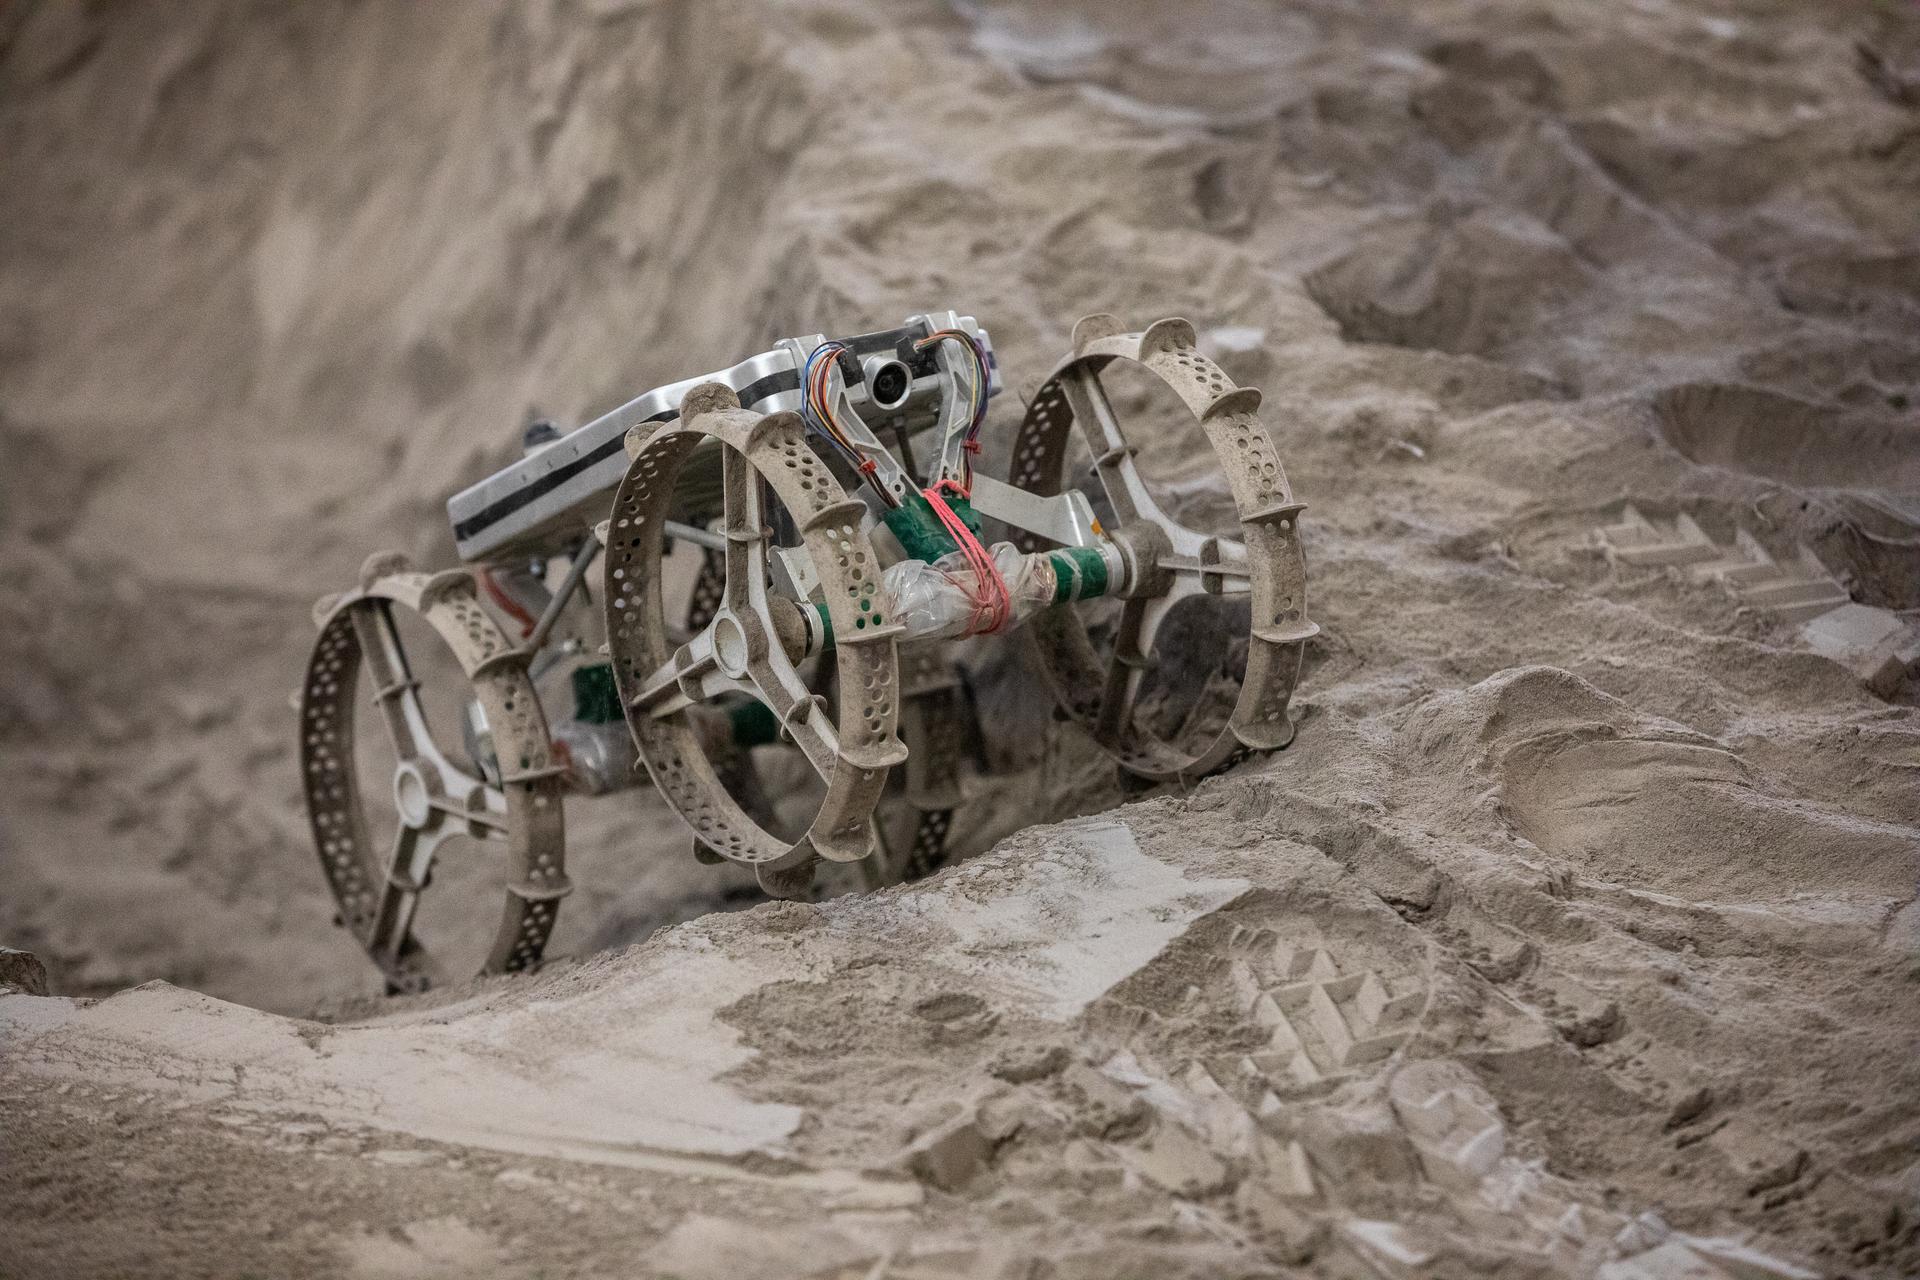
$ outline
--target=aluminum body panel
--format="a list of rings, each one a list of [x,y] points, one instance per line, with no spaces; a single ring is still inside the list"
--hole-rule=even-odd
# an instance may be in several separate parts
[[[655,388],[456,494],[446,504],[459,556],[468,563],[551,554],[602,518],[626,467],[623,438],[635,425],[676,419],[685,393],[705,382],[721,382],[739,395],[743,407],[763,414],[800,408],[799,369],[807,354],[827,339],[818,334],[782,341],[777,347],[725,369]],[[847,389],[853,409],[874,428],[886,425],[915,433],[939,421],[951,380],[930,355],[915,353],[910,345],[936,322],[975,332],[989,356],[990,396],[1001,388],[989,336],[970,318],[946,312],[913,317],[901,328],[846,338],[858,356],[889,352],[909,364],[916,374],[904,404],[888,412],[870,405],[863,380]]]
[[[767,413],[799,406],[798,376],[790,354],[777,351],[760,354],[727,369],[659,387],[588,423],[449,499],[448,510],[459,554],[467,562],[489,561],[510,553],[540,554],[601,519],[628,466],[622,442],[628,430],[643,423],[675,419],[686,392],[705,382],[722,382],[740,395],[743,406]]]

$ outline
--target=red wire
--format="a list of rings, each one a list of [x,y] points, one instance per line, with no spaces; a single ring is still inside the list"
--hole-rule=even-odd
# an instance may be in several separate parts
[[[523,639],[530,636],[538,621],[517,601],[510,596],[495,582],[492,569],[487,569],[479,575],[481,582],[491,600],[521,626]]]
[[[877,465],[867,448],[848,438],[836,422],[828,393],[829,379],[836,356],[810,364],[804,393],[813,416],[865,477],[873,488],[889,506],[899,507],[899,499],[877,479]]]
[[[975,587],[967,592],[975,610],[968,627],[969,634],[995,633],[1004,629],[1012,619],[1013,607],[1009,589],[992,558],[964,522],[945,501],[942,490],[949,488],[965,497],[965,491],[955,481],[944,479],[937,484],[924,489],[922,494],[946,530],[955,540],[973,572]]]

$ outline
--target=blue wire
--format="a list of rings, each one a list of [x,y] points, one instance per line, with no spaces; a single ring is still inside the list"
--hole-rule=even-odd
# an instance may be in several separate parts
[[[821,344],[810,353],[803,366],[801,381],[802,398],[801,415],[804,423],[812,430],[829,441],[857,471],[864,460],[840,438],[816,413],[810,399],[809,389],[812,385],[811,374],[817,360],[831,349],[833,359],[848,349],[845,344],[830,341]]]

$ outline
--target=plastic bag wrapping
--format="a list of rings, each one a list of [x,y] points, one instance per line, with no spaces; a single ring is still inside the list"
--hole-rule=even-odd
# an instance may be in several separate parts
[[[566,766],[569,788],[581,794],[603,794],[634,786],[637,751],[613,690],[611,670],[604,664],[576,654],[550,665],[535,678],[536,691],[549,721],[550,736],[561,763]]]
[[[552,738],[556,747],[563,748],[569,786],[574,792],[597,795],[622,790],[635,784],[636,748],[626,723],[602,724],[566,717],[552,723]]]
[[[894,564],[883,572],[883,584],[894,608],[894,620],[904,626],[907,639],[954,638],[974,633],[985,623],[980,590],[975,573],[963,555],[955,551],[932,563],[912,559]],[[1057,575],[1045,554],[1027,555],[1008,542],[995,543],[989,553],[1007,586],[1012,608],[1005,630],[1053,602]]]

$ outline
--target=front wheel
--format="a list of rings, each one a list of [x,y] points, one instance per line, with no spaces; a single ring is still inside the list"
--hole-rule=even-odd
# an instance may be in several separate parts
[[[1163,320],[1140,332],[1127,332],[1110,316],[1087,316],[1074,329],[1074,351],[1036,392],[1014,443],[1013,486],[1047,496],[1070,488],[1076,425],[1113,538],[1128,559],[1130,584],[1124,598],[1049,609],[1028,627],[1034,654],[1063,711],[1129,772],[1154,781],[1191,782],[1247,751],[1285,748],[1295,732],[1287,707],[1298,677],[1305,643],[1319,628],[1306,617],[1305,566],[1296,523],[1303,506],[1294,500],[1273,442],[1258,417],[1258,390],[1237,387],[1197,349],[1194,331],[1185,320]],[[1180,430],[1197,421],[1223,474],[1235,512],[1217,524],[1194,528],[1173,517],[1139,472],[1137,453],[1109,400],[1102,373],[1129,369],[1179,400]],[[1195,715],[1199,690],[1165,678],[1190,648],[1194,626],[1180,621],[1202,604],[1221,606],[1208,628],[1240,632],[1245,649],[1211,675],[1230,686],[1216,715]],[[1040,550],[1044,541],[1022,534],[1022,550]]]
[[[907,754],[897,735],[899,676],[895,641],[900,629],[889,617],[877,558],[861,526],[865,512],[811,450],[798,414],[762,415],[741,409],[735,394],[712,382],[687,393],[679,421],[630,438],[630,465],[615,497],[607,532],[607,632],[615,677],[630,728],[657,787],[709,854],[753,867],[763,888],[779,897],[808,891],[816,858],[853,862],[873,851],[872,816],[891,768]],[[759,702],[783,739],[794,744],[825,788],[817,813],[797,840],[771,832],[723,783],[698,729],[701,707],[737,707]],[[675,506],[682,469],[696,450],[719,450],[725,547],[721,589],[703,629],[683,645],[670,642],[662,598],[664,527]],[[839,694],[837,715],[801,674],[801,662],[831,648]],[[775,523],[797,532],[797,546],[775,546]],[[776,556],[786,584],[800,583],[803,594],[789,594],[773,583]]]

